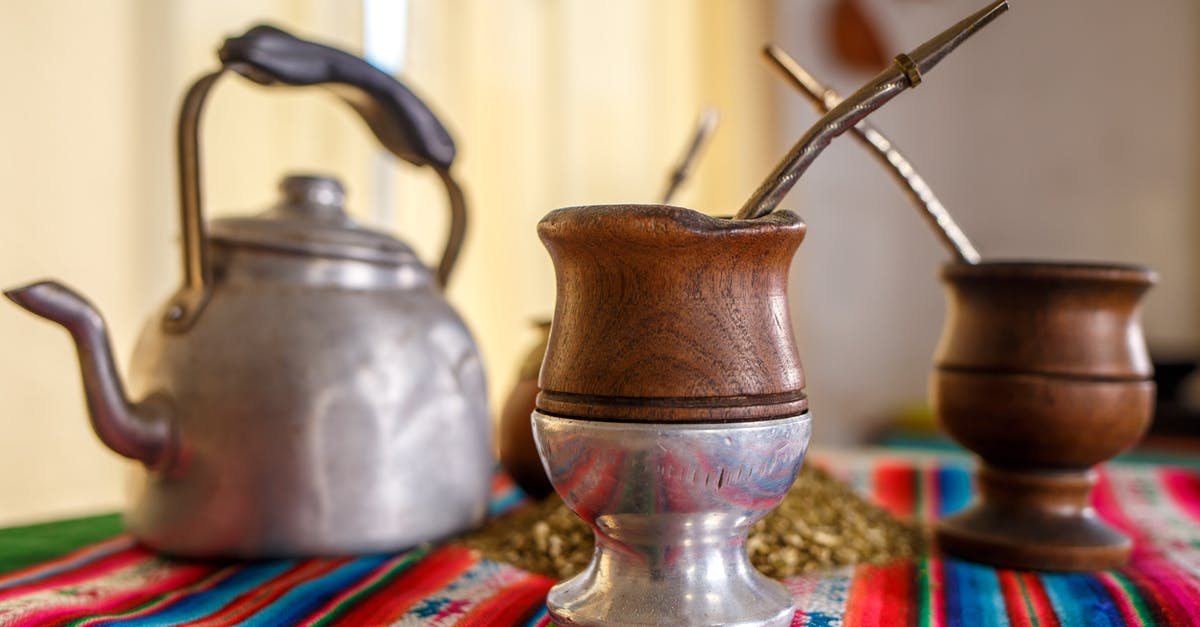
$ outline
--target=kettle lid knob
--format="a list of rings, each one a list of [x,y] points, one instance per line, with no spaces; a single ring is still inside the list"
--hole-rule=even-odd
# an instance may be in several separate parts
[[[278,186],[284,200],[279,209],[298,217],[302,215],[317,218],[334,219],[344,217],[345,189],[338,179],[328,176],[305,174],[285,176]]]

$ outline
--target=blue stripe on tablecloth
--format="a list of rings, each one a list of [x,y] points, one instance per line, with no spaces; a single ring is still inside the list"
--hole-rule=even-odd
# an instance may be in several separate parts
[[[1010,627],[1010,622],[1007,615],[1003,597],[995,570],[978,564],[947,558],[943,563],[945,594],[945,619],[947,627]]]
[[[944,516],[954,513],[968,506],[973,494],[970,470],[962,466],[941,466],[937,471],[936,480],[940,499],[938,515]]]
[[[532,617],[525,623],[525,627],[536,627],[544,619],[548,616],[548,610],[544,603],[543,603],[538,611],[534,613]]]
[[[1086,574],[1048,574],[1039,575],[1051,604],[1063,627],[1124,627],[1125,623],[1120,614],[1107,589],[1096,577]]]
[[[503,514],[513,508],[527,498],[525,494],[519,489],[513,488],[502,494],[498,495],[493,495],[493,499],[489,502],[488,511],[489,517],[495,517]]]
[[[224,608],[235,598],[246,591],[257,587],[289,571],[298,563],[294,560],[273,562],[262,562],[249,565],[211,588],[183,596],[166,607],[147,616],[131,619],[121,620],[120,624],[124,627],[137,626],[162,627],[195,621],[210,615]]]
[[[330,572],[295,587],[266,607],[262,608],[243,624],[248,625],[272,626],[293,624],[315,612],[335,596],[352,587],[365,577],[369,575],[394,556],[384,555],[359,558]]]

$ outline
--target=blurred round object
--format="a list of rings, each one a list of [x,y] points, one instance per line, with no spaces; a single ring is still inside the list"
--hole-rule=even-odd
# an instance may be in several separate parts
[[[539,390],[537,380],[543,357],[546,351],[551,322],[543,320],[535,323],[539,336],[538,341],[526,355],[521,365],[517,380],[507,398],[501,412],[498,430],[499,462],[523,491],[533,498],[540,499],[552,493],[553,489],[546,475],[533,439],[531,417]]]
[[[847,67],[860,71],[875,72],[885,68],[891,60],[885,52],[887,47],[884,43],[879,29],[867,10],[863,8],[858,0],[838,0],[832,8],[829,27],[832,35],[833,48],[837,59]]]

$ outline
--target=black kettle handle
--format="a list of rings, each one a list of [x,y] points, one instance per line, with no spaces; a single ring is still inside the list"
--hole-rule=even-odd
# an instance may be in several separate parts
[[[322,85],[333,88],[362,117],[379,140],[394,155],[417,166],[430,165],[439,169],[449,170],[455,158],[455,145],[450,135],[431,110],[403,84],[363,59],[338,49],[301,39],[273,26],[257,24],[243,35],[227,39],[217,53],[222,65],[262,85],[280,84],[294,86]]]
[[[273,26],[257,25],[243,35],[227,39],[218,53],[223,67],[198,79],[190,88],[180,109],[177,140],[185,280],[167,309],[164,325],[168,330],[178,332],[187,329],[206,302],[212,280],[203,215],[199,129],[204,103],[214,83],[227,71],[233,71],[263,85],[322,86],[332,89],[359,114],[382,144],[396,156],[415,165],[433,167],[445,185],[449,199],[451,214],[448,236],[436,274],[440,285],[444,286],[457,259],[465,233],[467,212],[463,192],[449,173],[456,153],[452,138],[431,110],[403,84],[359,57],[331,47],[297,38]]]

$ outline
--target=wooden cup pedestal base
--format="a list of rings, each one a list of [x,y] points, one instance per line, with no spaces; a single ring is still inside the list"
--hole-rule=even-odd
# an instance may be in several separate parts
[[[971,560],[1016,569],[1044,569],[1068,571],[1091,571],[1118,567],[1124,564],[1131,550],[1130,540],[1098,518],[1088,501],[1095,482],[1094,472],[1050,471],[1009,471],[983,466],[977,472],[980,500],[961,513],[941,521],[937,529],[937,541],[942,551]]]

